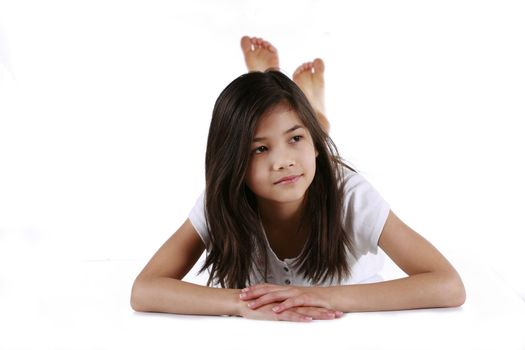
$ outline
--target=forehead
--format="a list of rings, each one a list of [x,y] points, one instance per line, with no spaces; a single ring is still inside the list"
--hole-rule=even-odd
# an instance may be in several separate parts
[[[286,130],[295,125],[299,125],[303,126],[302,122],[295,111],[290,107],[284,104],[280,104],[269,111],[262,116],[261,117],[256,124],[255,133],[256,136],[268,132],[281,132]]]

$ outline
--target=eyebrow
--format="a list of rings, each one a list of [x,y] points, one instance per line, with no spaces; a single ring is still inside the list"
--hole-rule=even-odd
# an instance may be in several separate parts
[[[283,135],[290,133],[300,128],[303,128],[303,126],[299,125],[294,125],[294,126],[284,132]],[[265,140],[268,138],[266,137],[255,137],[252,142],[256,142]]]

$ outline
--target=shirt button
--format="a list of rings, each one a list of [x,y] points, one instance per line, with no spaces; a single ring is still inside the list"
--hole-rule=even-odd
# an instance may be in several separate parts
[[[287,272],[289,272],[289,269],[286,267],[284,267],[284,271]]]
[[[289,285],[291,282],[289,279],[286,279],[285,282],[285,284]]]

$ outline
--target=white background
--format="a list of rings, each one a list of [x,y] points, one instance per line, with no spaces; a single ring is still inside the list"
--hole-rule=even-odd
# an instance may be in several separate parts
[[[282,70],[290,75],[299,64],[321,56],[326,62],[327,113],[332,126],[332,136],[342,156],[364,174],[405,222],[429,239],[457,266],[467,260],[484,266],[525,299],[523,204],[525,193],[524,139],[525,95],[525,7],[521,1],[372,1],[362,2],[316,1],[0,1],[0,291],[5,297],[0,305],[9,305],[9,296],[31,295],[38,288],[77,273],[72,267],[81,262],[134,261],[134,276],[156,250],[183,222],[204,185],[204,153],[212,107],[220,91],[233,79],[246,71],[238,42],[243,34],[265,37],[279,49]],[[126,289],[133,279],[120,277]]]

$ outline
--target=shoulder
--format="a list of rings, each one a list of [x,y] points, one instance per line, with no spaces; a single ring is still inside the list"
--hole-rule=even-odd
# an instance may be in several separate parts
[[[368,180],[361,174],[351,169],[341,167],[341,184],[343,192],[342,215],[343,224],[346,230],[352,237],[358,254],[365,254],[369,252],[376,253],[378,245],[379,236],[388,216],[391,207],[388,203]]]
[[[345,197],[357,191],[366,187],[371,186],[365,177],[353,169],[342,165],[338,166],[337,176],[339,185],[345,193]]]
[[[208,247],[209,241],[209,236],[207,226],[206,216],[205,201],[205,191],[203,191],[197,199],[195,203],[188,216],[188,218],[191,223],[206,247]]]

